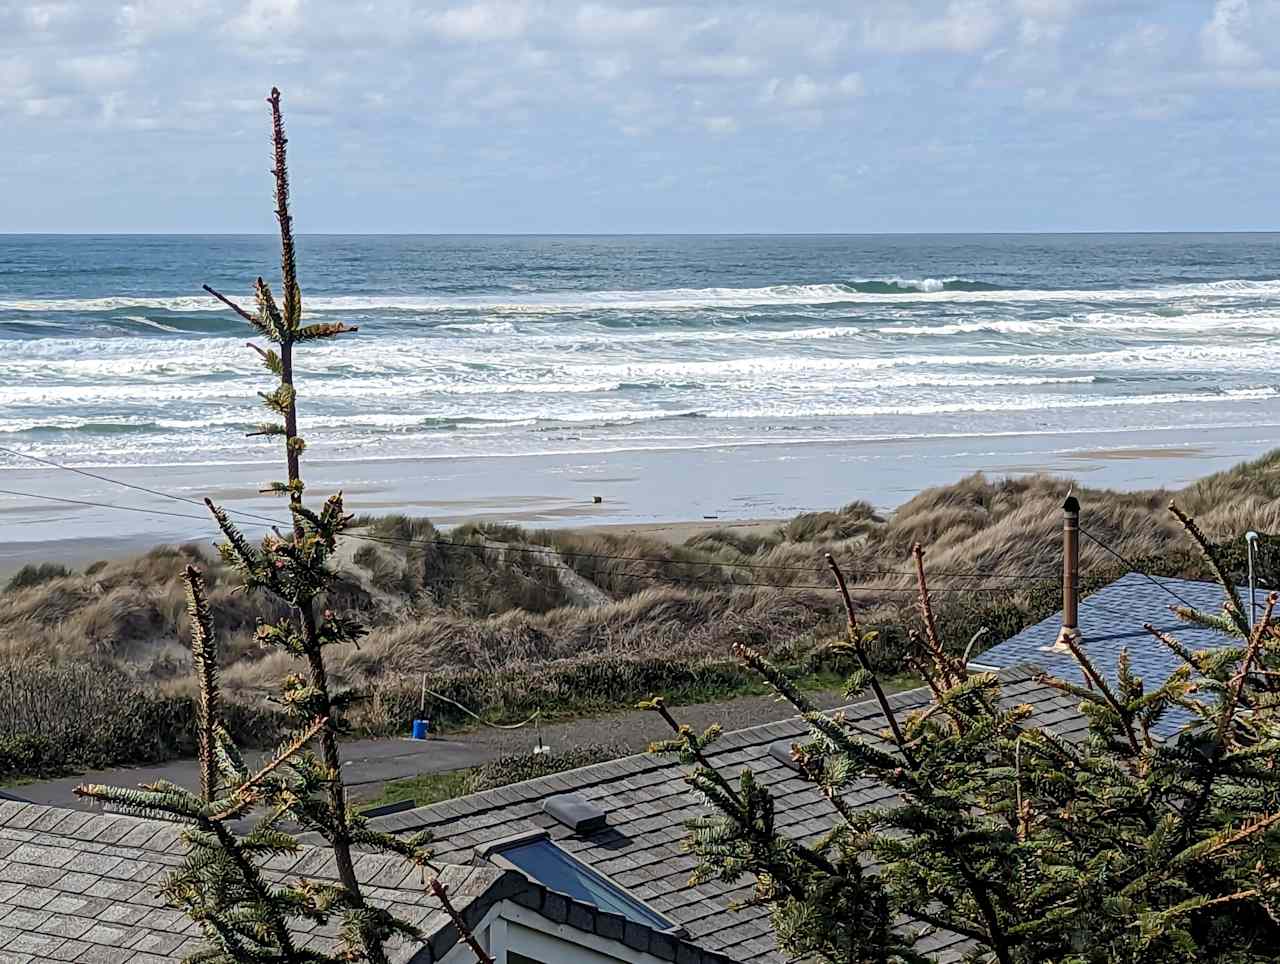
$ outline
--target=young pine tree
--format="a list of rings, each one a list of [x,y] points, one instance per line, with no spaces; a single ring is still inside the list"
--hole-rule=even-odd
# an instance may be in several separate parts
[[[394,937],[416,938],[415,929],[366,899],[356,875],[354,848],[397,854],[426,869],[429,857],[424,835],[405,840],[373,830],[346,802],[338,741],[354,693],[334,691],[326,670],[325,649],[358,640],[365,632],[357,621],[324,608],[323,600],[337,578],[328,564],[351,517],[344,513],[341,493],[330,497],[318,511],[306,506],[299,460],[306,444],[298,433],[294,347],[356,331],[343,324],[304,324],[290,211],[285,139],[278,89],[270,95],[276,208],[281,245],[281,301],[260,276],[255,283],[256,309],[252,314],[206,285],[206,289],[247,321],[270,346],[251,345],[277,383],[261,397],[275,418],[252,433],[282,440],[287,477],[268,489],[287,497],[293,527],[252,544],[222,507],[207,503],[227,541],[219,547],[225,560],[241,573],[245,590],[270,593],[286,605],[291,615],[275,623],[258,626],[257,641],[301,658],[307,671],[284,679],[281,699],[295,723],[294,733],[255,771],[250,771],[219,721],[216,640],[201,576],[193,567],[185,572],[192,631],[192,653],[200,694],[197,709],[201,782],[199,794],[164,781],[138,789],[86,786],[76,792],[138,813],[167,816],[187,824],[188,858],[164,885],[167,898],[199,924],[211,948],[197,959],[216,962],[387,961],[386,943]],[[338,881],[274,880],[263,869],[267,860],[300,847],[289,827],[321,835],[333,852]],[[317,922],[340,921],[341,955],[333,957],[297,947],[288,924],[300,918]],[[482,962],[489,960],[454,914],[461,935]],[[252,831],[240,837],[231,827],[257,815]],[[431,890],[452,915],[447,893],[435,879]]]
[[[810,738],[792,749],[800,771],[830,801],[832,832],[812,843],[792,839],[777,828],[774,798],[748,771],[730,781],[706,755],[717,730],[698,735],[678,724],[659,700],[653,703],[676,733],[657,748],[676,754],[692,768],[687,780],[710,804],[710,815],[693,822],[690,846],[701,859],[698,878],[755,879],[755,900],[769,907],[780,946],[788,956],[842,964],[928,961],[924,940],[940,931],[965,939],[970,960],[1020,964],[1039,962],[1260,962],[1280,959],[1280,714],[1280,629],[1273,617],[1274,595],[1252,629],[1222,563],[1191,520],[1172,508],[1219,575],[1228,599],[1221,616],[1181,611],[1183,618],[1224,631],[1223,648],[1193,652],[1148,627],[1183,663],[1168,681],[1140,680],[1122,655],[1112,684],[1075,644],[1071,648],[1090,686],[1043,681],[1078,698],[1091,728],[1089,738],[1073,744],[1036,722],[1029,707],[1004,698],[996,675],[970,672],[942,645],[929,602],[921,549],[915,550],[923,631],[913,663],[933,693],[931,706],[899,720],[864,655],[872,634],[862,631],[839,568],[831,564],[849,616],[844,648],[861,666],[847,681],[851,698],[869,689],[879,704],[886,728],[878,734],[818,712],[782,672],[746,647],[736,652],[809,722]],[[882,806],[855,808],[847,797],[869,783],[893,789],[894,799]],[[1171,739],[1153,737],[1157,724],[1173,713],[1187,721]]]

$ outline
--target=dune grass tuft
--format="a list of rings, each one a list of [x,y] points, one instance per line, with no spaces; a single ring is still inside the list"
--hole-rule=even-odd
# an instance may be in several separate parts
[[[1280,586],[1280,541],[1264,534],[1280,532],[1280,451],[1201,480],[1181,491],[1100,491],[1047,475],[994,480],[979,473],[919,494],[888,515],[856,500],[836,511],[803,514],[775,530],[749,534],[712,530],[678,546],[648,536],[475,524],[440,533],[430,521],[400,515],[358,520],[365,539],[347,539],[338,558],[342,576],[325,606],[357,614],[372,629],[360,645],[336,649],[331,665],[337,683],[357,684],[374,694],[354,715],[364,732],[399,732],[415,712],[423,672],[434,689],[497,720],[525,716],[537,709],[566,714],[613,708],[657,690],[716,699],[750,684],[728,656],[730,643],[744,641],[780,662],[811,670],[823,644],[840,633],[843,619],[823,566],[823,554],[834,553],[852,583],[865,623],[880,628],[874,659],[881,671],[900,670],[915,617],[908,561],[912,544],[925,544],[932,588],[966,590],[937,593],[939,620],[958,649],[984,627],[983,647],[991,645],[1059,609],[1061,504],[1070,489],[1083,503],[1082,526],[1143,569],[1160,575],[1208,578],[1165,508],[1174,494],[1243,578],[1245,531],[1264,532],[1259,570],[1263,586]],[[291,660],[283,653],[264,654],[252,640],[256,623],[285,615],[263,594],[237,592],[221,562],[196,545],[162,546],[132,559],[98,562],[81,573],[32,562],[0,594],[0,664],[34,667],[31,686],[44,679],[74,707],[89,680],[55,675],[79,670],[102,678],[98,705],[127,691],[160,701],[189,699],[189,630],[179,573],[187,563],[203,569],[225,656],[224,685],[243,707],[262,709]],[[1086,589],[1098,588],[1127,569],[1086,537],[1080,549]],[[19,701],[0,698],[0,734],[45,733]],[[126,754],[113,737],[95,757],[140,758],[178,751],[179,743]],[[439,720],[461,723],[464,717],[442,704],[434,709]],[[974,572],[1009,574],[1009,579],[942,575]]]

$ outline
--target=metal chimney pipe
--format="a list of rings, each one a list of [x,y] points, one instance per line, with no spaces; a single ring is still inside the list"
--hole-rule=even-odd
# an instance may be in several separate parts
[[[1063,622],[1061,635],[1078,638],[1080,634],[1078,626],[1078,610],[1080,579],[1079,562],[1079,527],[1080,503],[1073,495],[1069,495],[1063,505],[1064,516],[1063,527]]]

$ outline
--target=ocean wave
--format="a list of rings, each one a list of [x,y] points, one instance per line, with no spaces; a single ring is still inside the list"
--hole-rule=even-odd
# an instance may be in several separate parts
[[[505,335],[514,334],[518,331],[515,326],[509,322],[480,322],[476,323],[448,323],[435,326],[432,330],[464,332],[468,334],[483,335]]]
[[[942,279],[930,278],[909,278],[893,277],[885,279],[859,279],[848,283],[849,287],[855,291],[867,294],[897,294],[914,292],[929,293],[948,291],[996,291],[1005,290],[1002,286],[994,284],[957,277],[950,277]]]
[[[975,414],[1146,406],[1233,402],[1270,399],[1280,397],[1280,390],[1275,387],[1246,388],[1187,393],[1154,393],[1149,395],[1084,397],[990,397],[981,400],[873,406],[804,406],[792,411],[776,405],[756,409],[748,408],[706,413],[708,417],[749,419],[787,417],[830,418]]]
[[[622,408],[606,405],[554,412],[543,410],[492,410],[476,415],[428,415],[400,412],[364,412],[348,415],[313,414],[303,427],[303,435],[345,430],[349,433],[435,434],[468,430],[505,432],[521,427],[544,433],[563,430],[586,431],[692,419],[740,420],[831,419],[1048,412],[1061,410],[1216,404],[1280,399],[1280,389],[1273,385],[1125,395],[1098,395],[990,392],[968,398],[944,395],[937,399],[909,397],[872,404],[829,398],[843,386],[811,385],[819,397],[777,397],[762,405],[735,405],[732,399],[709,399],[701,406],[676,409],[660,407]],[[224,416],[180,418],[103,418],[64,416],[10,420],[0,424],[0,434],[36,436],[58,434],[101,436],[154,435],[189,437],[194,430],[242,433],[253,427],[253,419],[236,414]],[[1032,383],[1047,386],[1079,383],[1083,380],[1049,379]],[[254,447],[264,444],[257,440],[245,440]],[[990,387],[1018,387],[1001,383]],[[325,441],[337,445],[331,436]]]
[[[319,296],[303,300],[307,312],[399,311],[416,312],[484,311],[496,314],[540,314],[602,310],[657,311],[688,309],[742,308],[772,305],[834,305],[848,303],[896,303],[916,299],[942,302],[1013,303],[1060,301],[1102,303],[1203,298],[1280,297],[1280,279],[1260,280],[1233,279],[1133,288],[1060,289],[1042,288],[1004,288],[970,279],[888,279],[810,284],[779,284],[757,287],[729,287],[585,291],[550,291],[525,294],[412,296],[392,295]],[[0,311],[97,313],[118,311],[227,312],[226,308],[212,298],[200,296],[143,297],[112,296],[92,298],[0,300]]]
[[[465,398],[512,397],[511,405],[522,395],[540,398],[619,394],[640,396],[651,394],[683,395],[700,392],[752,392],[790,387],[796,383],[794,376],[744,379],[708,377],[700,381],[678,378],[464,382],[440,382],[427,377],[373,377],[310,383],[308,398],[313,405],[340,401],[375,405],[385,399],[400,398],[454,397]],[[25,408],[65,408],[71,405],[107,409],[134,406],[163,411],[180,393],[182,404],[215,407],[223,424],[247,424],[259,419],[258,411],[244,404],[257,382],[240,383],[222,380],[178,386],[157,381],[144,384],[113,381],[102,383],[49,385],[0,384],[0,405],[13,412]],[[860,375],[856,384],[862,390],[929,388],[961,389],[1095,384],[1104,379],[1097,375],[1056,374],[1039,376],[953,372],[934,374],[911,368]],[[800,383],[807,392],[847,391],[849,382],[820,380],[821,371],[814,371]],[[192,428],[209,422],[190,422]]]
[[[1280,331],[1280,314],[1276,308],[1251,310],[1184,312],[1137,312],[1131,313],[1092,311],[1041,319],[999,319],[933,324],[900,324],[880,325],[874,329],[876,333],[886,335],[905,335],[940,336],[984,333],[1041,335],[1070,330],[1082,330],[1088,332],[1214,332],[1230,326],[1233,330]]]

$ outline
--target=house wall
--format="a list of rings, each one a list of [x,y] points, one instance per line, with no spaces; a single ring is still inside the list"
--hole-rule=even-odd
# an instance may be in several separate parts
[[[475,930],[476,937],[498,964],[520,964],[514,953],[539,964],[664,964],[661,960],[646,953],[633,950],[621,943],[583,932],[566,924],[556,924],[527,909],[509,901],[504,901],[491,909]],[[460,942],[443,959],[441,964],[474,964],[474,954]]]

